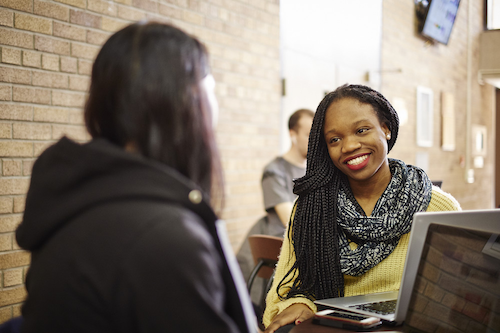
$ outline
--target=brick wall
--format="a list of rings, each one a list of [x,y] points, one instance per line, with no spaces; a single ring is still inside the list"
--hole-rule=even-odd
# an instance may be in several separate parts
[[[100,47],[111,34],[128,23],[146,18],[169,22],[200,38],[208,46],[214,76],[218,83],[216,91],[221,109],[217,135],[225,169],[227,202],[223,216],[227,221],[232,244],[235,249],[239,246],[247,230],[263,213],[260,183],[261,168],[279,152],[279,113],[280,109],[279,60],[279,0],[274,0],[0,0],[0,323],[20,313],[20,304],[25,297],[24,280],[30,260],[29,254],[19,249],[15,241],[14,232],[21,219],[32,166],[35,159],[45,148],[64,135],[81,142],[90,139],[83,124],[82,107],[86,99],[92,62]]]
[[[389,156],[401,159],[412,165],[416,162],[416,153],[427,153],[429,157],[429,168],[428,173],[433,180],[443,180],[443,189],[453,194],[465,209],[493,208],[493,204],[495,151],[494,146],[494,87],[487,85],[480,85],[477,80],[479,60],[479,36],[483,29],[484,1],[473,1],[472,11],[469,13],[469,0],[461,0],[458,13],[448,45],[428,43],[418,35],[414,1],[383,0],[382,58],[382,92],[391,102],[396,98],[404,99],[408,113],[408,123],[400,127],[400,136]],[[471,36],[472,64],[471,78],[472,82],[472,123],[486,126],[488,131],[487,142],[488,149],[484,168],[475,169],[475,181],[472,185],[465,182],[466,134],[467,76],[468,32]],[[415,119],[416,89],[418,85],[432,88],[434,95],[434,126],[433,131],[434,143],[431,148],[416,147]],[[451,93],[454,97],[456,129],[456,151],[448,152],[441,150],[441,96],[442,92]],[[469,14],[473,20],[469,32],[468,28]],[[393,71],[401,68],[401,72]]]

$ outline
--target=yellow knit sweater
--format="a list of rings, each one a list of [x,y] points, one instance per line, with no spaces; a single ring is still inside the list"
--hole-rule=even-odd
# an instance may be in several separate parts
[[[345,291],[345,296],[351,296],[370,293],[398,290],[400,285],[409,239],[409,233],[402,236],[396,249],[385,259],[376,266],[361,276],[357,277],[344,275]],[[293,251],[293,247],[288,236],[288,229],[285,233],[285,239],[281,251],[280,257],[277,265],[273,284],[266,298],[266,307],[263,319],[264,325],[267,327],[275,316],[291,305],[298,303],[302,303],[310,307],[313,312],[317,311],[315,304],[307,298],[297,297],[281,301],[276,292],[277,287],[279,283],[290,269],[295,261],[295,255]],[[449,194],[437,187],[433,186],[431,200],[426,212],[461,210],[459,203]],[[355,248],[357,244],[351,243],[351,248]],[[293,282],[289,282],[286,286],[290,286]]]

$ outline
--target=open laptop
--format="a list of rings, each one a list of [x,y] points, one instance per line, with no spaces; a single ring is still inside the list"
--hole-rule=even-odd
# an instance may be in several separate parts
[[[430,212],[418,213],[414,215],[405,265],[399,291],[348,297],[317,300],[316,304],[379,317],[387,322],[399,325],[405,321],[405,325],[426,332],[435,332],[437,328],[460,332],[500,332],[500,235],[500,209],[490,209],[455,212]],[[385,313],[371,309],[387,303],[391,303],[395,306],[393,312]]]

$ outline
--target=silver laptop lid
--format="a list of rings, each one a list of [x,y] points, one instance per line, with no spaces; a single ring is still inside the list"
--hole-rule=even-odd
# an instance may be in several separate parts
[[[500,209],[453,212],[419,213],[415,214],[402,283],[400,291],[396,321],[400,322],[406,318],[404,326],[427,332],[451,331],[456,332],[500,332],[500,242],[497,237],[500,232]]]

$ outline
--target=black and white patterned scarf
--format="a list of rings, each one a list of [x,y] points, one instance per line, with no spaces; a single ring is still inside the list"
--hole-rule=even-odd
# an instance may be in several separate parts
[[[371,216],[367,217],[353,196],[347,179],[341,183],[338,196],[338,207],[337,222],[339,227],[339,245],[341,258],[340,262],[343,275],[360,276],[375,266],[391,254],[397,245],[401,236],[409,232],[414,213],[427,210],[431,197],[432,184],[428,177],[423,170],[415,166],[407,165],[402,161],[395,159],[389,159],[389,165],[392,176],[391,181],[373,209]],[[356,250],[350,250],[349,241],[353,241],[359,245]]]

